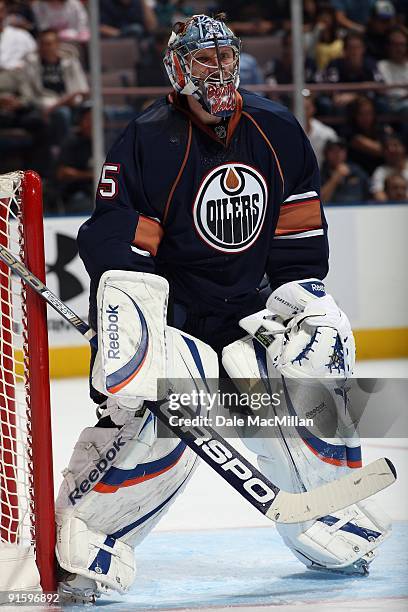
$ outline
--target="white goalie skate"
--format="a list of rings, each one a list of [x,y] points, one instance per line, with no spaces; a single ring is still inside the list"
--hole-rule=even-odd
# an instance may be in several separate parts
[[[89,578],[72,573],[70,573],[60,568],[60,571],[58,587],[58,592],[62,604],[94,604],[96,599],[100,597],[102,593],[96,581]]]

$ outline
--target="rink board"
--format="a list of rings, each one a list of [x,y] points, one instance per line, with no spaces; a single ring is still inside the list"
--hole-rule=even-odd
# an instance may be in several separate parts
[[[307,570],[296,560],[285,546],[274,528],[255,528],[153,533],[137,548],[138,577],[130,593],[125,596],[103,597],[96,606],[107,610],[156,610],[208,608],[212,609],[233,608],[253,610],[259,608],[276,607],[286,610],[312,609],[318,612],[324,610],[408,610],[408,522],[394,523],[393,534],[382,547],[381,554],[374,562],[369,576],[353,577]]]
[[[408,357],[408,328],[384,328],[386,329],[354,330],[358,360],[373,359],[395,359]],[[90,350],[87,344],[82,346],[56,347],[50,347],[50,374],[52,378],[58,378],[84,376],[88,375],[90,358]]]
[[[404,266],[408,258],[408,243],[406,239],[406,228],[408,224],[408,205],[401,204],[367,205],[355,206],[328,206],[325,210],[329,225],[330,255],[330,270],[326,280],[327,288],[350,318],[356,337],[358,359],[408,357],[408,318],[406,306],[406,287]],[[82,318],[87,319],[88,305],[89,279],[78,253],[76,238],[79,226],[85,221],[85,217],[71,217],[46,218],[44,224],[48,286]],[[51,351],[51,376],[56,377],[87,375],[89,366],[89,349],[76,331],[49,308],[48,313],[49,338]]]

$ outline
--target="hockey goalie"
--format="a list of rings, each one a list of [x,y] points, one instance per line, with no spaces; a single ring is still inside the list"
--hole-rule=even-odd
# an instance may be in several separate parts
[[[93,216],[79,229],[79,251],[90,277],[90,323],[98,332],[98,348],[93,350],[91,368],[91,396],[98,405],[99,422],[80,433],[57,498],[57,557],[60,568],[59,592],[72,601],[93,601],[105,587],[124,593],[137,578],[137,547],[183,490],[197,465],[197,455],[177,437],[159,435],[157,421],[144,402],[160,400],[166,392],[159,382],[172,380],[178,394],[191,387],[190,380],[215,381],[220,373],[233,379],[258,379],[268,384],[269,378],[326,380],[329,393],[334,389],[333,379],[346,381],[353,373],[354,342],[348,319],[325,290],[323,281],[328,269],[327,227],[319,195],[319,170],[309,142],[293,115],[284,107],[239,88],[240,41],[227,26],[221,14],[214,18],[199,14],[173,27],[164,61],[174,91],[135,118],[112,147],[103,166]],[[381,510],[369,499],[313,521],[277,526],[283,540],[304,566],[329,572],[366,573],[379,545],[390,533],[390,524]],[[260,471],[287,492],[302,492],[334,480],[361,465],[360,443],[345,403],[340,396],[336,432],[330,442],[316,435],[307,443],[300,437],[258,435],[242,439],[258,457]],[[253,332],[261,320],[268,331],[269,347],[262,346]],[[289,390],[288,401],[300,405],[303,399]]]

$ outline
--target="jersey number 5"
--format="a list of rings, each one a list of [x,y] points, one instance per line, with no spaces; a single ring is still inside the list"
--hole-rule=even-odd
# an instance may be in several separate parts
[[[99,195],[103,198],[111,199],[117,196],[118,192],[118,180],[117,176],[120,171],[120,164],[105,164],[103,167],[101,176],[98,188]]]

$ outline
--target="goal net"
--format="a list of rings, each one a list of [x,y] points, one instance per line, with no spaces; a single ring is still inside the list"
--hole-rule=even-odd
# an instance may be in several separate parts
[[[51,437],[46,309],[41,299],[16,276],[12,274],[7,265],[0,259],[0,591],[21,590],[38,590],[51,591],[55,589],[54,574],[54,548],[55,532],[54,523]],[[23,262],[30,271],[45,282],[45,275],[41,182],[34,172],[15,172],[0,176],[0,247],[5,247]]]

